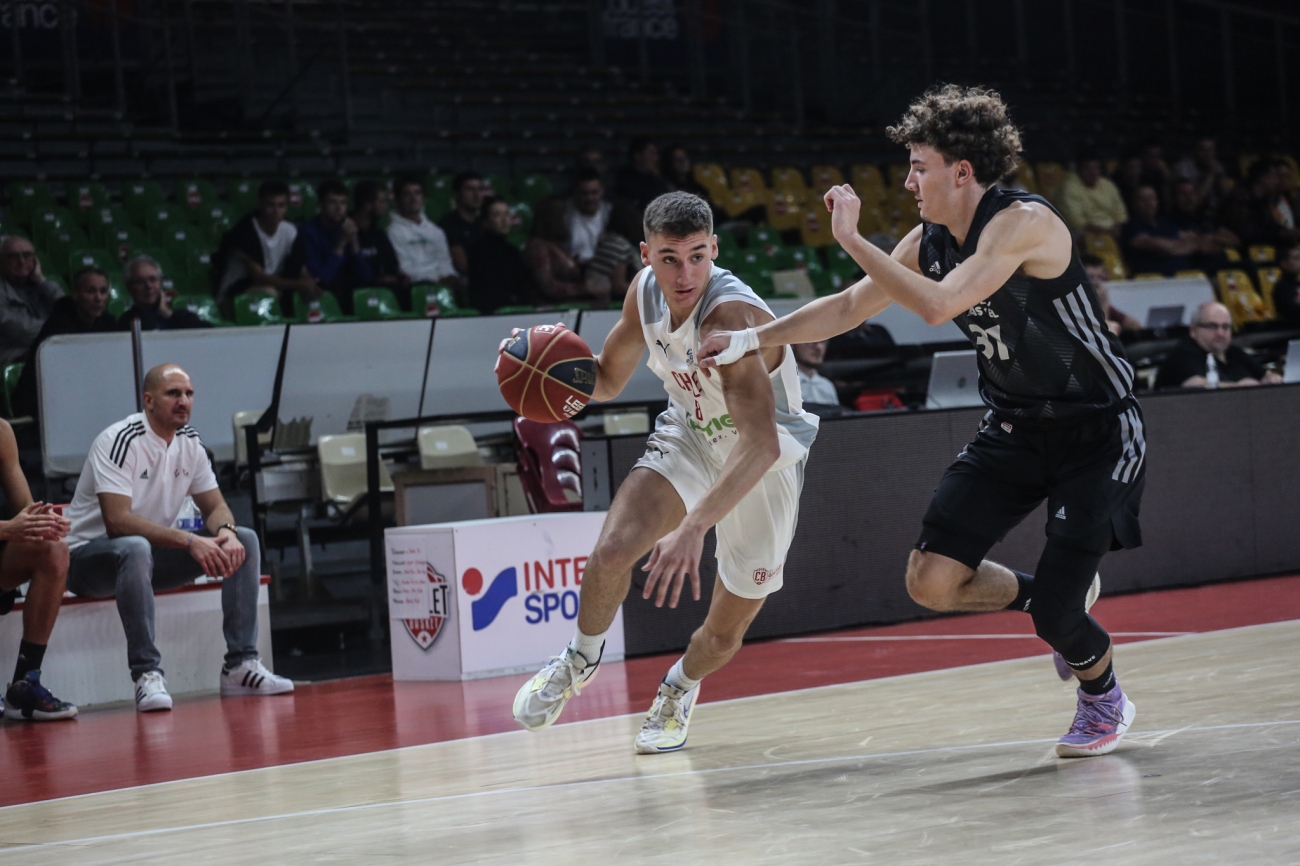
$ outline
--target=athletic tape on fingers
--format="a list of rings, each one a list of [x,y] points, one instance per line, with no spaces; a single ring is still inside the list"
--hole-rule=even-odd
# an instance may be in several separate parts
[[[732,332],[729,347],[716,356],[716,363],[721,366],[733,364],[746,354],[759,348],[759,339],[754,328],[749,328],[741,331]]]

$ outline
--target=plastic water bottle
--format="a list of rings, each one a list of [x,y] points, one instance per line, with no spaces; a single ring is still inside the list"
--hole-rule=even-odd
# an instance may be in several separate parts
[[[190,496],[185,498],[175,523],[175,528],[188,532],[198,532],[203,529],[204,523],[201,511]]]
[[[1206,372],[1207,388],[1211,389],[1215,389],[1219,388],[1220,382],[1220,378],[1216,360],[1213,353],[1207,353],[1206,366]]]

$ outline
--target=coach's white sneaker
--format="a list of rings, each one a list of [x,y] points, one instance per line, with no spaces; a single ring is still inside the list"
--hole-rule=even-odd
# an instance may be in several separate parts
[[[1054,651],[1053,659],[1057,673],[1062,681],[1069,681],[1074,678],[1075,673],[1064,660],[1060,653]],[[1099,596],[1100,590],[1100,576],[1097,572],[1089,588],[1085,601],[1085,613],[1089,612]]]
[[[550,726],[558,718],[567,702],[579,693],[583,687],[593,679],[599,667],[600,659],[587,664],[586,658],[569,646],[560,655],[552,658],[542,670],[523,685],[516,695],[513,706],[513,716],[520,725],[530,731],[538,731]]]
[[[273,695],[294,692],[294,684],[290,679],[278,676],[266,669],[257,657],[242,661],[236,668],[229,670],[223,668],[220,680],[220,695],[225,696],[254,695]]]
[[[651,754],[681,749],[686,743],[690,719],[699,694],[700,684],[685,692],[661,682],[658,694],[636,738],[635,745],[638,754]]]
[[[166,688],[166,683],[161,673],[157,671],[147,671],[135,682],[135,699],[138,712],[168,711],[172,709],[172,698]]]

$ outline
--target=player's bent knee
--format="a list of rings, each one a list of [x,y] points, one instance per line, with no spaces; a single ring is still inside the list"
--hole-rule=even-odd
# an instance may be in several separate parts
[[[736,632],[730,630],[724,631],[718,631],[707,624],[700,628],[694,638],[702,644],[701,649],[714,656],[721,656],[730,654],[736,651],[743,641],[744,629]]]
[[[115,540],[118,557],[120,566],[141,566],[152,569],[153,553],[151,543],[142,536],[121,536]]]
[[[952,609],[955,603],[955,595],[959,577],[941,561],[929,554],[914,550],[910,556],[905,581],[908,594],[915,602],[929,609],[943,611]]]

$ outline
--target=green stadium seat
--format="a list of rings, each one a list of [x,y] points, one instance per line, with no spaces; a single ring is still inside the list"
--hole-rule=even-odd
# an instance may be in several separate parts
[[[197,178],[178,182],[176,186],[175,198],[178,208],[188,217],[191,222],[197,221],[197,217],[206,210],[217,205],[218,201],[215,189],[209,181]]]
[[[275,325],[284,324],[290,321],[283,316],[277,300],[267,296],[248,294],[243,294],[235,297],[234,301],[235,317],[236,324],[243,326]]]
[[[72,215],[67,209],[55,206],[46,206],[36,210],[31,214],[30,223],[33,241],[37,242],[46,235],[60,228],[77,225]]]
[[[7,236],[15,236],[27,238],[29,233],[14,221],[12,217],[8,217],[0,222],[0,237]]]
[[[839,275],[847,279],[857,274],[861,270],[856,262],[842,247],[836,246],[827,249],[828,259],[828,271],[833,274]]]
[[[550,180],[546,175],[538,174],[529,174],[517,180],[515,187],[515,193],[519,202],[534,206],[541,200],[552,194],[553,186]]]
[[[100,209],[110,206],[110,198],[107,190],[102,183],[84,183],[69,186],[67,190],[68,208],[79,217],[84,225],[91,214]]]
[[[118,263],[112,253],[99,249],[82,248],[72,251],[68,257],[66,273],[69,281],[76,272],[87,267],[96,267],[108,272],[116,268]]]
[[[381,287],[354,289],[353,296],[353,309],[358,319],[365,320],[423,318],[421,314],[402,311],[392,290]]]
[[[525,235],[530,231],[533,219],[533,208],[529,204],[520,202],[510,206],[512,221],[512,230],[517,229],[522,231]]]
[[[451,315],[459,311],[453,290],[449,286],[427,283],[420,283],[412,286],[412,311],[418,316],[430,317]]]
[[[349,322],[358,320],[357,316],[347,316],[343,314],[336,298],[331,292],[325,292],[318,300],[310,302],[303,301],[300,297],[295,300],[295,321],[299,323],[320,323]]]
[[[732,230],[714,227],[720,254],[725,250],[734,251],[739,249],[739,244]]]
[[[507,241],[518,249],[522,251],[526,245],[529,237],[527,232],[520,228],[512,228],[506,237]]]
[[[115,205],[108,205],[93,210],[88,214],[84,216],[83,223],[88,235],[94,242],[102,244],[109,236],[114,227],[131,225],[131,220],[124,209]]]
[[[452,191],[451,187],[452,175],[435,175],[431,174],[424,179],[425,213],[430,219],[436,222],[452,209]]]
[[[499,174],[489,174],[484,177],[485,184],[489,189],[485,189],[485,193],[514,202],[514,185],[509,177]]]
[[[157,244],[171,244],[170,233],[178,227],[184,229],[185,221],[182,214],[169,204],[162,204],[148,207],[143,216],[141,222],[150,240]]]
[[[242,179],[233,182],[228,186],[226,200],[229,211],[234,214],[236,219],[255,208],[257,203],[257,191],[262,181],[254,179]]]
[[[16,181],[8,183],[9,215],[20,223],[30,223],[31,217],[38,209],[55,206],[55,198],[52,190],[47,183],[39,182]]]
[[[173,309],[182,310],[188,310],[204,321],[216,326],[229,326],[233,324],[224,319],[221,315],[218,304],[215,299],[209,296],[183,294],[176,297],[172,302]]]
[[[778,247],[783,246],[783,242],[778,232],[770,227],[766,226],[755,226],[748,231],[748,247],[752,249],[758,247]]]
[[[150,180],[140,180],[123,184],[122,191],[123,207],[133,220],[139,225],[143,226],[147,211],[163,204],[164,198],[162,191],[157,182]]]
[[[746,267],[735,272],[736,276],[763,298],[770,298],[774,295],[773,273],[770,266],[762,265]]]
[[[104,240],[98,244],[114,254],[119,264],[123,264],[141,249],[148,246],[148,240],[143,230],[130,224],[116,225],[105,232]]]
[[[60,263],[65,262],[70,254],[77,249],[93,247],[90,240],[79,227],[70,224],[34,238],[33,242],[39,259],[55,271]]]
[[[186,249],[181,257],[182,268],[188,281],[189,291],[199,294],[209,293],[212,284],[211,261],[211,253],[205,248],[192,245]]]
[[[304,181],[293,181],[288,184],[290,192],[289,197],[288,219],[294,222],[300,222],[317,214],[317,197],[314,184]]]
[[[111,297],[107,306],[107,311],[116,319],[120,319],[124,312],[130,305],[130,300],[129,296],[124,295],[117,297]]]
[[[15,415],[12,404],[12,395],[16,387],[24,366],[23,362],[14,362],[4,365],[3,371],[4,407],[6,417],[11,418]]]

